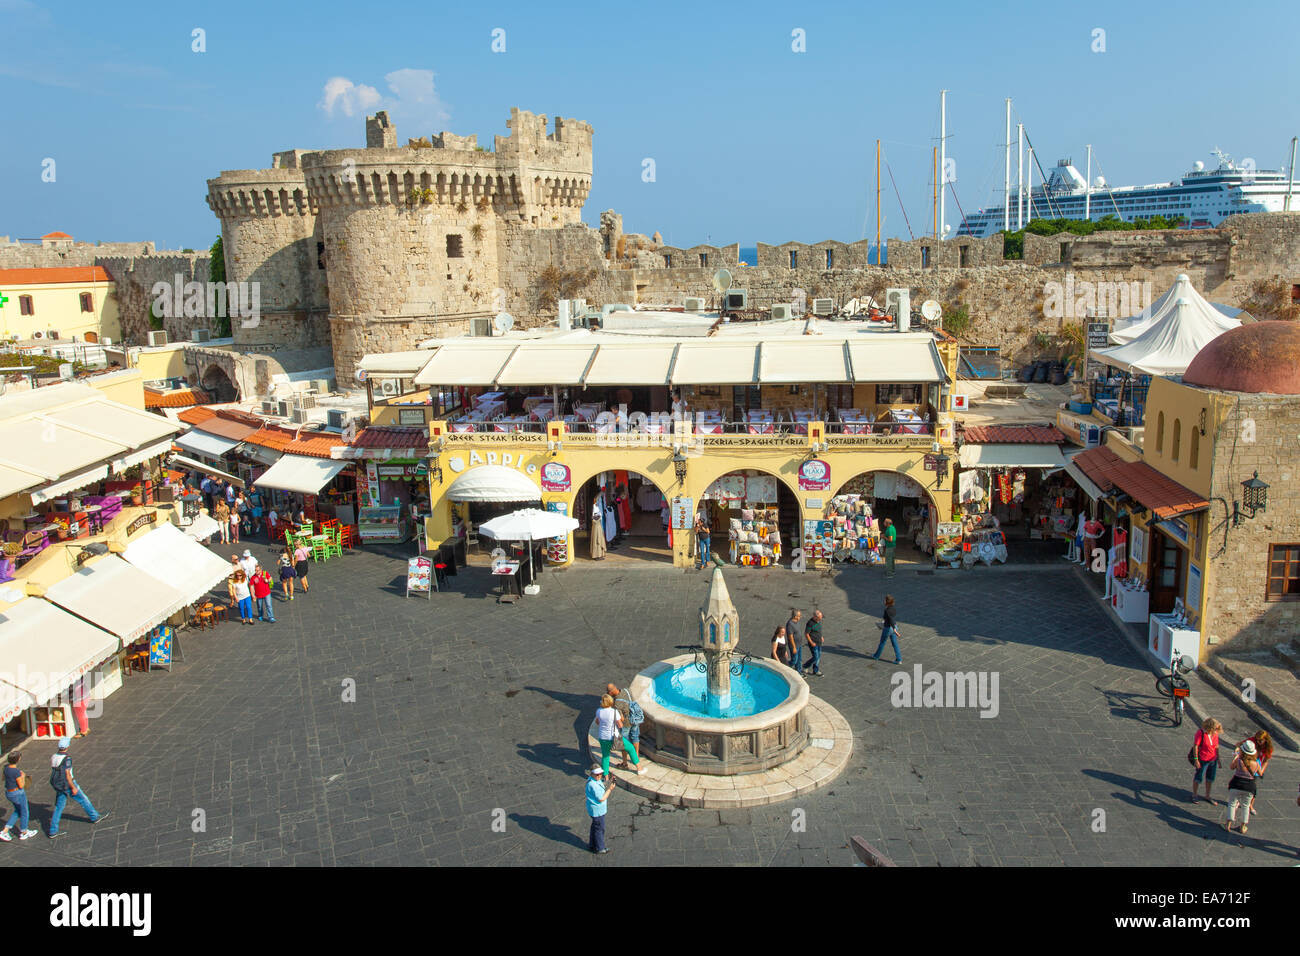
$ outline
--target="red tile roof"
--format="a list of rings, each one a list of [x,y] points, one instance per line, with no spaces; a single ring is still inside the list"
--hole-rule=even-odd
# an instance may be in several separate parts
[[[273,425],[267,424],[250,433],[243,439],[247,443],[269,448],[274,451],[283,452],[286,448],[295,438],[295,432]]]
[[[212,418],[216,417],[216,411],[210,408],[204,407],[193,407],[185,410],[177,414],[177,419],[182,422],[194,426]]]
[[[34,268],[0,269],[0,288],[27,285],[102,282],[113,282],[112,278],[104,268],[99,266],[85,267],[56,267]]]
[[[1054,426],[1028,426],[990,425],[988,426],[970,426],[963,429],[964,440],[968,443],[1008,443],[1059,444],[1067,441],[1066,436]]]
[[[1205,498],[1170,478],[1143,461],[1124,461],[1108,448],[1100,447],[1085,451],[1074,457],[1073,461],[1104,493],[1116,488],[1149,510],[1158,518],[1163,519],[1207,508],[1209,504]]]
[[[351,444],[355,448],[419,449],[422,453],[428,446],[428,437],[427,430],[423,428],[384,426],[369,426],[360,432]]]
[[[219,413],[199,423],[195,427],[204,432],[222,437],[232,441],[245,441],[258,429],[254,426],[230,420]]]
[[[146,387],[144,391],[144,405],[145,409],[164,408],[185,408],[209,403],[211,399],[205,391],[191,388],[166,391],[160,391],[152,389]]]
[[[59,231],[54,231],[41,237],[42,240],[51,239],[72,239],[73,237],[65,232]]]
[[[334,433],[307,433],[302,435],[297,439],[288,443],[284,448],[285,453],[303,455],[312,457],[331,458],[331,449],[336,446],[344,445],[341,435]]]

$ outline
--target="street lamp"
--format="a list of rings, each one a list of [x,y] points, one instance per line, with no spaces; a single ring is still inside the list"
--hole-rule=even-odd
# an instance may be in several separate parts
[[[674,455],[672,460],[674,465],[675,473],[678,483],[682,485],[686,476],[687,468],[687,459],[681,446],[676,446]]]
[[[1243,490],[1242,496],[1241,509],[1250,509],[1249,517],[1253,519],[1259,511],[1266,511],[1268,484],[1260,480],[1256,470],[1252,478],[1241,482]],[[1240,511],[1235,501],[1234,503],[1233,526],[1239,525],[1241,516]]]
[[[936,490],[942,490],[942,483],[948,472],[948,466],[951,456],[941,453],[933,456],[935,464],[936,478]]]

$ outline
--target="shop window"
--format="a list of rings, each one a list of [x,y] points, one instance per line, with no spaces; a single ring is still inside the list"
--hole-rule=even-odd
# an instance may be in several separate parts
[[[921,386],[917,384],[885,384],[876,386],[876,404],[881,405],[918,405],[921,400]]]
[[[1269,555],[1266,601],[1291,601],[1300,600],[1300,544],[1270,544]]]
[[[1171,458],[1172,462],[1178,462],[1180,457],[1181,443],[1181,420],[1176,418],[1174,421],[1173,430]]]
[[[1193,427],[1190,433],[1189,467],[1193,470],[1198,469],[1199,459],[1199,452],[1200,436],[1197,429]]]
[[[26,316],[34,315],[34,310],[33,297],[29,295],[21,295],[19,298],[20,314]]]
[[[447,258],[463,258],[463,239],[461,235],[457,234],[448,234],[446,238],[446,252]]]
[[[1163,455],[1163,450],[1165,423],[1165,416],[1162,410],[1158,415],[1157,423],[1155,451],[1159,455]]]
[[[94,309],[93,304],[93,295],[90,293],[81,293],[79,297],[80,303],[80,310],[84,313],[93,313]]]

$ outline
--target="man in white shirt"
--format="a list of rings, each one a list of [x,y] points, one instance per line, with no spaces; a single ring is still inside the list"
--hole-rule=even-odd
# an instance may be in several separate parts
[[[239,564],[244,571],[250,580],[258,566],[257,560],[252,556],[250,550],[245,549]]]

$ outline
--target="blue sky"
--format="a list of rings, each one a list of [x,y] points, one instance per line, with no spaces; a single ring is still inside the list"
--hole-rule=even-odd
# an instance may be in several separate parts
[[[155,240],[162,248],[206,247],[220,228],[204,201],[206,179],[224,169],[263,168],[277,149],[363,146],[365,113],[388,106],[401,140],[442,130],[503,136],[510,106],[585,120],[595,127],[594,184],[583,218],[593,224],[606,207],[622,212],[626,231],[661,233],[673,244],[862,238],[875,229],[874,143],[880,138],[915,232],[930,230],[931,148],[937,144],[939,88],[948,88],[948,154],[956,161],[956,197],[967,211],[997,202],[1002,183],[1003,100],[1009,95],[1046,169],[1066,155],[1082,166],[1087,142],[1112,185],[1174,180],[1215,147],[1265,168],[1282,166],[1300,126],[1300,71],[1291,48],[1300,18],[1293,4],[1132,3],[987,5],[941,1],[876,8],[864,4],[544,3],[224,3],[213,5],[0,0],[0,89],[5,147],[0,153],[0,234],[30,239],[59,228],[83,240]],[[908,235],[887,174],[884,183],[885,237]],[[505,53],[492,53],[493,29],[505,30]],[[193,29],[205,30],[206,52],[192,52]],[[655,182],[641,180],[645,158],[655,160]],[[45,159],[55,160],[55,182],[41,181]],[[794,30],[802,30],[807,52],[793,52]],[[949,199],[947,221],[955,228],[962,217]],[[1105,52],[1093,52],[1097,28],[1104,30]]]

